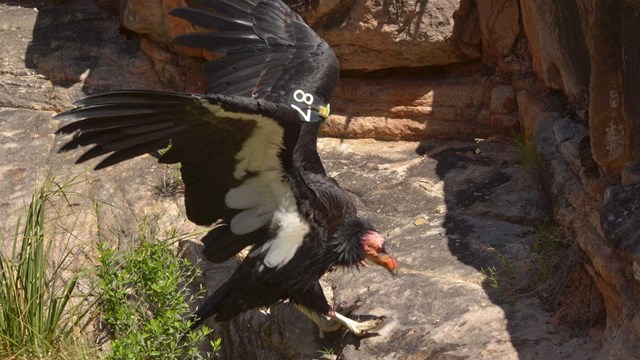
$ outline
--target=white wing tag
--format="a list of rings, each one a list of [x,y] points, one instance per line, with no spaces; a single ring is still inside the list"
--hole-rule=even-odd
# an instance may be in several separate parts
[[[291,107],[299,113],[300,117],[303,122],[321,122],[329,116],[330,110],[330,104],[325,105],[318,97],[301,89],[297,89],[290,93],[288,102]]]

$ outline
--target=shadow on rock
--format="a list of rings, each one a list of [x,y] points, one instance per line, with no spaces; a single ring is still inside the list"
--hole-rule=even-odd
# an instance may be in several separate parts
[[[434,171],[444,183],[444,198],[447,210],[443,223],[450,251],[459,261],[476,269],[485,277],[482,285],[491,302],[502,309],[511,344],[521,358],[550,358],[565,353],[568,359],[587,359],[593,357],[590,341],[579,327],[585,324],[573,324],[557,327],[558,321],[566,312],[558,309],[570,290],[570,279],[580,273],[581,253],[579,249],[563,241],[561,234],[555,233],[547,221],[553,214],[538,178],[541,170],[533,164],[524,164],[518,146],[489,141],[484,143],[450,144],[421,143],[416,152],[426,155],[438,161]]]
[[[121,28],[117,17],[97,7],[93,1],[77,1],[60,4],[51,4],[45,1],[34,1],[30,2],[16,1],[15,5],[31,8],[37,13],[33,27],[32,39],[26,50],[25,66],[46,77],[55,85],[67,88],[79,86],[84,93],[90,89],[92,92],[128,88],[164,89],[145,56],[141,54],[137,37],[127,35],[127,31]]]

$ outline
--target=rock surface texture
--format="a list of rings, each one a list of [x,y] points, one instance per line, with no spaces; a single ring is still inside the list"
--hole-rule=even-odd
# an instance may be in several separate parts
[[[356,200],[360,210],[388,236],[403,269],[396,280],[376,269],[331,272],[325,279],[326,291],[337,305],[364,302],[352,316],[386,316],[378,331],[361,340],[341,331],[320,338],[314,325],[287,304],[246,312],[229,323],[213,324],[222,340],[226,359],[317,359],[324,348],[344,359],[637,359],[640,352],[640,164],[640,0],[432,0],[428,1],[318,0],[289,0],[335,49],[345,74],[337,88],[323,133],[336,138],[321,139],[319,148],[328,170]],[[61,4],[28,0],[0,3],[0,174],[0,211],[4,231],[9,231],[34,188],[51,173],[62,181],[77,177],[74,192],[85,194],[70,205],[84,220],[77,225],[78,238],[93,239],[97,231],[131,235],[144,217],[154,213],[162,224],[178,224],[185,233],[195,229],[184,218],[181,198],[168,190],[171,168],[160,166],[149,155],[99,172],[88,171],[92,165],[70,166],[78,153],[54,154],[64,139],[53,135],[57,125],[50,117],[84,95],[109,89],[138,88],[201,92],[205,83],[198,67],[212,56],[169,46],[173,36],[194,30],[189,25],[165,15],[170,8],[192,2],[185,0],[78,0]],[[204,264],[201,281],[211,292],[234,269],[236,259],[220,265]],[[90,259],[95,246],[89,241],[76,245],[78,258]],[[551,220],[562,227],[562,243],[542,230]],[[182,244],[192,259],[200,256],[196,237]],[[92,199],[112,204],[95,213]]]
[[[640,135],[638,129],[638,122],[640,118],[640,107],[637,100],[640,95],[638,84],[640,77],[640,44],[636,40],[640,34],[640,3],[636,1],[572,1],[521,1],[522,24],[530,46],[533,63],[533,69],[546,86],[563,91],[571,103],[579,110],[588,110],[588,119],[594,158],[601,167],[610,171],[619,172],[627,162],[640,156]]]

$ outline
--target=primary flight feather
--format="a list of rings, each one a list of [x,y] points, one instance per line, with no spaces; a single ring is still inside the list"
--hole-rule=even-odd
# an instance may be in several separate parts
[[[57,115],[56,119],[73,121],[61,127],[57,133],[76,133],[59,151],[94,145],[76,161],[81,162],[105,155],[95,169],[107,167],[143,154],[167,148],[158,159],[162,163],[179,163],[185,186],[185,205],[188,219],[199,225],[211,225],[219,221],[224,225],[215,227],[202,239],[205,257],[212,262],[223,262],[250,245],[249,253],[230,278],[198,307],[193,328],[212,315],[219,321],[229,320],[244,310],[289,300],[324,331],[335,330],[340,323],[359,336],[379,325],[378,321],[358,323],[336,312],[326,299],[318,280],[333,266],[356,267],[368,260],[396,275],[398,265],[382,235],[357,214],[354,204],[333,178],[328,177],[317,153],[316,144],[319,126],[328,114],[330,96],[336,84],[339,72],[338,62],[329,46],[280,0],[205,0],[200,8],[176,8],[170,13],[202,28],[205,32],[180,35],[173,44],[203,49],[223,55],[221,59],[206,63],[203,69],[209,81],[205,95],[139,90],[124,90],[90,96],[76,102],[76,108]]]

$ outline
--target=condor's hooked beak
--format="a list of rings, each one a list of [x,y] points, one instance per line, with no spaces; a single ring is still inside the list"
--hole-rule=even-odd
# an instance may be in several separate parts
[[[398,265],[397,261],[394,257],[390,248],[385,242],[384,237],[378,233],[372,231],[366,235],[364,239],[364,246],[366,257],[368,260],[388,270],[391,275],[394,276],[398,275]]]

